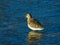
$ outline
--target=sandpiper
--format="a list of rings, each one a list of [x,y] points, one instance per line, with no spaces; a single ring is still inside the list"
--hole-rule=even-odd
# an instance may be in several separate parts
[[[26,14],[26,15],[28,26],[31,30],[43,30],[44,28],[39,22],[38,24],[38,20],[37,22],[34,18],[32,18],[31,14],[27,13],[29,14]]]

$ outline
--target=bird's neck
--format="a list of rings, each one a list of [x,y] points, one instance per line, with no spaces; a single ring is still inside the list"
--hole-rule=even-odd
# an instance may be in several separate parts
[[[29,22],[30,22],[31,18],[31,17],[26,20]]]
[[[30,20],[32,18],[30,17],[27,19]]]

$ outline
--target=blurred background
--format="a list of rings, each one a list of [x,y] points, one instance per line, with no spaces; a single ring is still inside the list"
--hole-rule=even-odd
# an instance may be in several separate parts
[[[0,45],[60,45],[60,0],[0,0]],[[34,18],[38,20],[45,28],[44,30],[36,32],[31,31],[27,26],[27,21],[25,17],[25,16],[27,13],[31,13],[31,14],[33,17]]]

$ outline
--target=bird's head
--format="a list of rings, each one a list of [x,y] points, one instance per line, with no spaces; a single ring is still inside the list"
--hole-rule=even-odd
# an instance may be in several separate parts
[[[31,18],[32,17],[31,14],[27,13],[29,14],[26,14],[26,18]]]

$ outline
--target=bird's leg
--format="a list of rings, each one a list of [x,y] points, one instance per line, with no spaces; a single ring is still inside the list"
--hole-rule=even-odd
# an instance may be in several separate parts
[[[37,30],[32,30],[33,32],[37,32]]]

